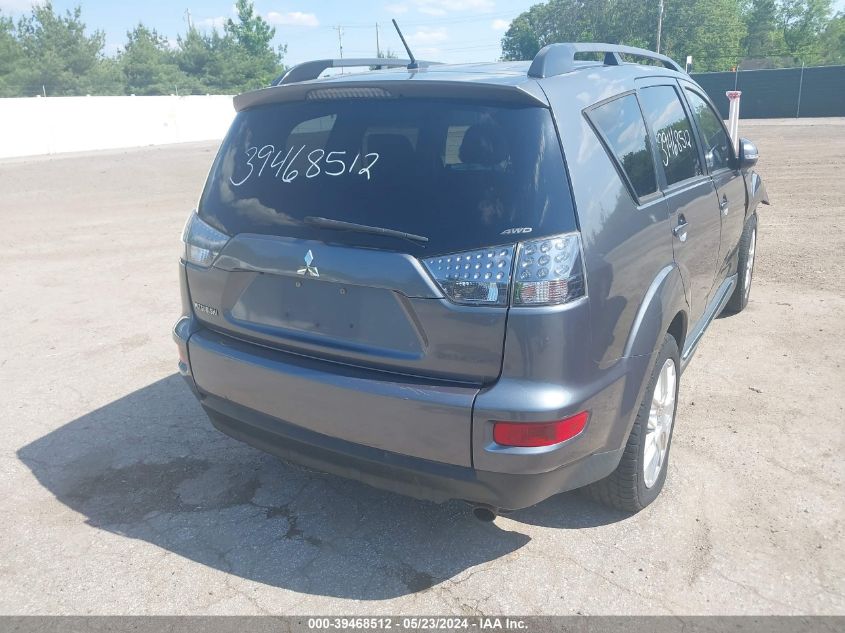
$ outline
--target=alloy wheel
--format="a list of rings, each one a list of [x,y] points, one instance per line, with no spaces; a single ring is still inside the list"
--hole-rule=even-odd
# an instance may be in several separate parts
[[[660,370],[652,399],[647,426],[643,459],[643,474],[645,487],[650,488],[656,483],[665,464],[675,412],[677,373],[674,359],[669,358],[664,363]]]

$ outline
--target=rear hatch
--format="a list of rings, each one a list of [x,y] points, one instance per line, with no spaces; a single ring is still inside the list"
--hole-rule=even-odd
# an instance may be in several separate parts
[[[261,105],[238,113],[212,168],[197,210],[201,220],[231,238],[209,268],[188,265],[188,283],[198,318],[217,333],[304,356],[400,374],[479,385],[495,381],[501,369],[514,243],[521,237],[565,233],[576,228],[562,155],[549,111],[535,105],[412,98],[375,98],[365,91],[364,98],[320,99]],[[478,296],[449,297],[431,271],[437,265],[454,267],[468,278],[500,280],[499,286]],[[411,235],[377,234],[360,227],[375,227]],[[335,228],[334,221],[361,226]]]

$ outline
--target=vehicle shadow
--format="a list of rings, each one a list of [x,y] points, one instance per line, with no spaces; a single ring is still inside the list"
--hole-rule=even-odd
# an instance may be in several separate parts
[[[626,520],[633,515],[612,509],[588,499],[577,491],[572,491],[554,496],[532,507],[506,514],[508,518],[525,524],[558,529],[580,529],[597,527]]]
[[[215,431],[179,375],[173,374],[77,419],[20,449],[17,455],[43,485],[71,509],[84,515],[89,525],[131,538],[144,540],[197,562],[251,580],[296,591],[329,596],[367,600],[383,599],[425,590],[469,568],[517,551],[531,539],[527,535],[477,521],[464,503],[431,504],[380,491],[357,483],[291,466]],[[510,517],[529,524],[576,528],[619,520],[587,502],[565,494]]]

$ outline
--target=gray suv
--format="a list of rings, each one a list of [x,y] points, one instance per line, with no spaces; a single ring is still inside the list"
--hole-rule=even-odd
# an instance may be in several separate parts
[[[584,487],[595,498],[624,511],[637,511],[654,500],[664,484],[681,374],[709,323],[726,308],[737,313],[748,303],[754,260],[758,203],[767,203],[753,144],[743,139],[735,145],[705,92],[670,59],[641,49],[603,44],[556,44],[545,47],[532,62],[460,65],[410,64],[394,60],[322,60],[295,67],[273,86],[235,97],[236,116],[214,162],[195,212],[185,225],[181,266],[182,315],[174,329],[182,372],[213,423],[221,432],[293,462],[417,498],[469,501],[480,518],[491,519],[500,511],[524,508],[562,491]],[[386,63],[390,68],[319,79],[330,66]]]

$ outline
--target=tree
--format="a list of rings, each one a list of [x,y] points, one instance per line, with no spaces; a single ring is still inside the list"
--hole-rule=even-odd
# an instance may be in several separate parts
[[[112,84],[114,77],[109,74],[109,69],[101,69],[105,34],[101,31],[95,31],[90,35],[86,35],[80,7],[69,10],[62,16],[55,13],[50,1],[33,6],[31,14],[20,19],[17,26],[17,38],[24,54],[26,69],[20,87],[23,94],[31,95],[45,92],[49,95],[65,95],[84,94],[117,88]]]
[[[126,92],[131,94],[146,95],[156,95],[178,93],[180,83],[185,90],[190,80],[180,69],[177,63],[175,53],[170,49],[168,41],[154,29],[150,29],[140,23],[132,31],[127,32],[127,44],[119,55],[118,60],[124,79]]]
[[[701,71],[726,70],[736,65],[744,57],[742,44],[747,32],[738,0],[679,0],[666,3],[666,10],[664,15],[663,52],[677,60],[684,60],[687,55],[692,55],[696,70]]]
[[[781,0],[781,20],[783,32],[783,37],[788,53],[794,57],[806,63],[816,63],[823,57],[819,46],[821,37],[830,19],[832,0]]]
[[[763,58],[785,54],[785,45],[783,39],[783,33],[780,23],[780,7],[777,0],[752,0],[743,16],[746,24],[747,34],[743,41],[743,51],[745,56],[753,58]]]
[[[0,15],[0,97],[16,96],[20,95],[24,66],[24,52],[18,40],[14,24],[11,18]]]
[[[218,93],[230,93],[265,86],[283,71],[282,60],[286,48],[271,45],[276,31],[256,13],[252,0],[236,0],[237,18],[228,20],[221,32],[202,33],[191,26],[185,35],[178,37],[176,50],[171,48],[167,39],[156,31],[142,24],[128,32],[126,44],[115,57],[106,57],[103,51],[105,36],[101,31],[86,32],[79,7],[59,15],[48,0],[43,4],[34,6],[29,14],[14,22],[0,13],[0,96],[28,96],[45,93],[50,96],[96,94],[123,94]]]
[[[600,41],[640,46],[653,47],[657,20],[657,4],[633,0],[551,0],[547,3],[535,5],[514,20],[502,39],[503,58],[509,60],[532,59],[539,49],[550,43],[566,41]]]
[[[227,19],[222,37],[214,30],[209,40],[209,45],[214,53],[209,59],[207,79],[210,86],[229,91],[242,91],[266,86],[283,71],[282,59],[286,50],[284,46],[274,49],[271,43],[276,31],[265,20],[255,13],[252,0],[237,0],[235,5],[237,20]]]
[[[540,23],[540,16],[543,5],[537,5],[530,10],[520,15],[512,21],[502,40],[502,59],[507,60],[531,60],[542,47],[541,39],[551,41],[550,35],[543,33]]]
[[[541,47],[549,43],[567,41],[599,41],[637,46],[655,50],[659,3],[655,0],[644,2],[637,0],[551,0],[547,3],[535,5],[514,20],[502,39],[503,59],[531,59]],[[740,54],[745,28],[739,0],[670,0],[665,3],[661,51],[680,59],[692,53],[700,69],[719,69],[731,66]]]
[[[821,55],[820,62],[826,64],[845,64],[845,13],[840,12],[830,21],[821,36],[819,47]]]
[[[209,78],[209,74],[216,56],[221,53],[214,48],[211,37],[205,35],[193,26],[190,26],[185,36],[177,36],[178,49],[176,55],[176,61],[180,70],[191,79],[192,85],[184,91],[206,93],[211,91]]]

